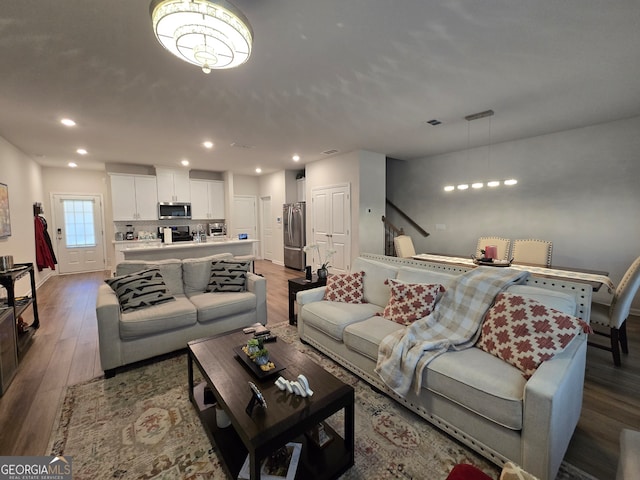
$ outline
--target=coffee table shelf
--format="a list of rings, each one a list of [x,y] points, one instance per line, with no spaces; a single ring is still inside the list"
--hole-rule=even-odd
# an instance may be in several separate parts
[[[287,362],[286,378],[294,378],[300,373],[304,372],[316,393],[311,398],[303,398],[278,390],[271,379],[259,381],[233,356],[233,348],[244,338],[242,332],[190,342],[188,359],[190,398],[211,441],[217,447],[230,478],[236,479],[248,454],[254,454],[257,465],[271,453],[289,442],[302,443],[302,449],[296,473],[296,479],[309,479],[328,480],[337,478],[354,464],[354,389],[345,384],[283,341],[270,345],[282,360]],[[219,428],[216,423],[216,410],[214,406],[204,405],[203,392],[205,383],[211,388],[217,402],[225,411],[231,420],[231,427]],[[257,407],[250,418],[244,410],[250,398],[247,381],[255,382],[267,400],[267,411]],[[316,446],[304,433],[321,422],[334,440],[323,447]],[[324,420],[340,410],[344,410],[344,437],[335,432]],[[206,381],[198,385],[194,384],[194,364]]]

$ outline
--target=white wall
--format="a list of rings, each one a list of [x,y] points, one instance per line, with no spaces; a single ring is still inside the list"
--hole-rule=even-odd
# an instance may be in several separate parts
[[[351,191],[351,211],[352,223],[351,258],[355,258],[361,253],[383,253],[383,241],[384,231],[381,217],[384,213],[385,199],[385,157],[381,154],[363,151],[355,151],[306,164],[306,197],[309,203],[312,197],[313,188],[349,183]],[[311,225],[311,218],[307,220],[307,238],[312,238]],[[372,209],[370,214],[367,209]]]
[[[417,251],[468,255],[474,252],[478,236],[495,235],[511,238],[539,238],[553,241],[553,264],[557,265],[608,271],[615,284],[619,281],[630,264],[640,253],[640,133],[640,117],[628,119],[491,146],[490,166],[486,149],[481,148],[430,157],[408,162],[393,160],[387,161],[387,197],[432,234],[425,239],[411,232],[411,227],[389,209],[388,215],[396,225],[404,227],[412,236]],[[508,188],[443,192],[444,185],[488,179],[487,171],[501,179],[513,177],[519,180],[518,185]],[[640,296],[636,296],[634,307],[640,308]],[[436,229],[437,224],[446,226],[444,230]],[[601,292],[594,298],[601,299],[605,292]]]
[[[34,263],[37,285],[43,283],[53,272],[48,268],[39,273],[35,264],[35,241],[33,207],[33,202],[47,203],[43,195],[42,180],[42,174],[40,166],[29,157],[0,136],[0,183],[8,184],[10,215],[12,236],[0,239],[0,255],[13,255],[14,263]],[[29,276],[25,276],[16,283],[16,295],[26,294],[30,290],[29,281]],[[0,286],[0,296],[5,296],[6,292]]]
[[[282,228],[282,222],[278,223],[277,219],[282,217],[282,206],[285,202],[286,180],[287,175],[285,171],[281,171],[272,174],[261,176],[259,183],[259,197],[271,197],[271,219],[260,218],[259,222],[268,222],[272,229],[272,245],[273,255],[272,262],[279,265],[284,265],[284,246]],[[259,206],[259,214],[261,215],[261,209]],[[260,201],[258,198],[258,204],[260,207]]]

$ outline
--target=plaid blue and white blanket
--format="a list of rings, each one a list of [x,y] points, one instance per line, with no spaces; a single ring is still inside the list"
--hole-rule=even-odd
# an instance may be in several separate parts
[[[423,369],[436,357],[449,350],[463,350],[474,345],[480,334],[480,327],[485,314],[493,302],[496,295],[511,285],[524,282],[530,273],[509,268],[480,267],[458,276],[444,294],[431,314],[416,321],[405,329],[394,332],[383,339],[379,347],[376,371],[387,386],[404,398],[413,384],[416,395],[420,392]]]

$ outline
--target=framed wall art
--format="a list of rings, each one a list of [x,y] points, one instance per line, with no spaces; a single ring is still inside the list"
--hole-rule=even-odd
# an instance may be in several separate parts
[[[0,238],[7,237],[11,235],[11,228],[10,215],[9,200],[8,187],[6,184],[0,183]]]

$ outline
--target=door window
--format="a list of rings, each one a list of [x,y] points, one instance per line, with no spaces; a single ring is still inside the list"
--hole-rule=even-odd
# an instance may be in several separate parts
[[[67,248],[72,248],[96,246],[94,211],[93,202],[89,200],[74,200],[64,199],[63,203],[64,219],[66,236],[65,241]]]

